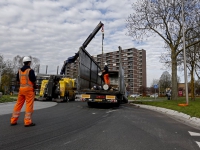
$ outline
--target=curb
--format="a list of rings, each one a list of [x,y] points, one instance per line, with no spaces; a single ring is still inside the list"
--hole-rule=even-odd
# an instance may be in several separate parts
[[[11,101],[13,102],[4,102],[0,103],[0,105],[4,105],[14,103],[16,103],[16,101]]]
[[[194,117],[189,116],[191,115],[184,114],[184,113],[169,109],[153,106],[146,105],[136,104],[132,104],[130,105],[134,105],[138,107],[147,109],[162,113],[167,115],[183,123],[198,129],[200,129],[200,118]]]

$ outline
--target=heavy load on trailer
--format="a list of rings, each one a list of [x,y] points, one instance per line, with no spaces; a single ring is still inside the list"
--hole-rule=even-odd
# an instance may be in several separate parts
[[[109,72],[110,83],[109,88],[104,89],[104,82],[102,78],[100,77],[98,73],[101,72],[101,69],[86,50],[82,47],[81,47],[79,51],[79,63],[78,70],[77,87],[77,91],[80,93],[85,93],[81,95],[81,98],[85,100],[88,104],[88,106],[91,106],[96,103],[112,103],[116,105],[114,106],[119,106],[122,102],[126,103],[128,102],[126,90],[124,80],[124,71],[121,64],[121,57],[120,60],[119,70]],[[121,47],[119,47],[119,51],[121,52]]]

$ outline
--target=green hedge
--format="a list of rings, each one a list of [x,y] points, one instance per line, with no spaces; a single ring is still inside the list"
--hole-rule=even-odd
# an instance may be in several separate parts
[[[11,102],[16,101],[17,97],[15,98],[16,97],[11,97],[7,95],[3,95],[0,99],[0,103],[9,102]]]

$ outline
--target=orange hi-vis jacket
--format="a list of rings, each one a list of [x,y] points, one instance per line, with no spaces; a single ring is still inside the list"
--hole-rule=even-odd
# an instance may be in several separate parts
[[[110,83],[109,74],[107,73],[108,74],[104,74],[103,78],[104,77],[105,84],[110,85]]]
[[[13,112],[11,119],[11,124],[16,124],[19,117],[21,109],[23,107],[25,100],[26,102],[25,115],[24,120],[24,124],[27,125],[31,124],[32,122],[32,116],[31,118],[33,111],[33,107],[35,95],[34,88],[34,83],[32,83],[29,79],[29,71],[32,69],[26,69],[23,73],[20,69],[19,71],[19,75],[20,87],[17,101],[14,107]]]
[[[34,84],[29,80],[29,71],[32,69],[26,69],[23,73],[20,69],[19,72],[20,85],[20,89],[23,88],[33,88]]]

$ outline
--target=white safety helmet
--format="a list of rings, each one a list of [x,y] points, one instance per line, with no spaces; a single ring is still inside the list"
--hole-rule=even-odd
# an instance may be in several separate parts
[[[101,76],[102,74],[102,72],[99,72],[98,75]]]
[[[107,65],[107,62],[105,62],[105,65]]]
[[[30,61],[31,63],[31,58],[27,56],[26,55],[23,59],[23,64],[25,62],[29,62]]]

